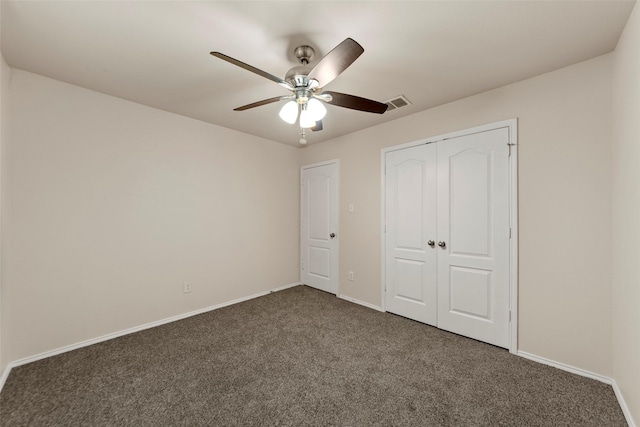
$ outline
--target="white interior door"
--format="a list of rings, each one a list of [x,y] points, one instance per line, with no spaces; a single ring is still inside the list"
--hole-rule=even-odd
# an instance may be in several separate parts
[[[436,234],[436,144],[428,144],[386,153],[385,172],[385,202],[387,238],[386,243],[386,264],[385,269],[386,281],[385,304],[388,311],[435,326],[437,322],[436,265],[436,252],[433,245]]]
[[[337,294],[338,285],[338,165],[336,161],[328,163],[306,166],[301,169],[301,281],[305,284],[330,293]]]
[[[509,245],[510,231],[509,213],[508,128],[502,128],[451,139],[438,144],[438,327],[502,347],[509,347]]]
[[[506,348],[510,346],[510,217],[509,174],[509,128],[499,128],[389,152],[385,156],[385,310],[453,332]]]

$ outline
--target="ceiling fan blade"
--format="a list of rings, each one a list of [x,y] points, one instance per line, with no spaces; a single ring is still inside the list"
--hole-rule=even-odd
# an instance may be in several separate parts
[[[287,99],[290,97],[284,96],[285,97],[280,96],[279,97],[275,97],[259,101],[239,107],[235,108],[234,111],[242,111],[256,107],[262,106],[265,105],[279,101],[283,99]]]
[[[309,129],[312,131],[319,131],[323,130],[323,124],[322,120],[318,120],[314,126]]]
[[[316,79],[320,84],[320,86],[325,86],[328,84],[353,63],[365,50],[357,42],[350,38],[347,38],[322,58],[315,66],[308,75],[309,79]]]
[[[387,104],[382,103],[372,100],[343,93],[326,91],[321,94],[331,94],[332,100],[328,102],[333,105],[356,110],[380,114],[384,113],[388,108]]]
[[[279,84],[289,90],[295,89],[288,83],[282,79],[264,71],[243,62],[228,56],[219,52],[210,52],[210,54],[237,66],[273,81]]]

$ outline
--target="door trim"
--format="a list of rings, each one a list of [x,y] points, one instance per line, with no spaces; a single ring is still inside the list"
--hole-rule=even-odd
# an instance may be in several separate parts
[[[386,154],[390,152],[426,144],[438,142],[450,139],[498,129],[507,128],[509,133],[509,144],[511,151],[509,159],[509,212],[511,235],[509,251],[509,289],[510,311],[509,352],[516,355],[518,351],[518,212],[518,196],[517,149],[518,145],[517,136],[517,118],[501,121],[440,135],[435,136],[381,149],[381,261],[381,305],[382,311],[386,312],[386,264],[385,260],[386,236],[385,223],[386,225],[385,208],[386,204],[385,183]]]
[[[340,282],[340,273],[339,266],[340,262],[339,254],[340,240],[341,236],[340,229],[340,159],[334,159],[306,165],[300,166],[299,191],[299,222],[299,280],[301,284],[303,281],[302,262],[304,258],[303,251],[303,238],[302,225],[303,221],[302,196],[303,192],[302,188],[303,180],[303,171],[307,169],[335,164],[336,166],[336,207],[337,211],[336,228],[336,237],[337,241],[336,250],[336,263],[335,268],[337,272],[336,277],[336,295],[340,295],[340,291],[341,287]]]

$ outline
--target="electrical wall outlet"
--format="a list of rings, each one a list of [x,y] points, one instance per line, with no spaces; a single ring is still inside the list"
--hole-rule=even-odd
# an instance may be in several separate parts
[[[349,281],[353,281],[354,279],[354,273],[353,271],[349,271],[348,274],[348,279]]]
[[[183,286],[183,293],[190,293],[192,291],[191,284],[189,282],[185,282]]]

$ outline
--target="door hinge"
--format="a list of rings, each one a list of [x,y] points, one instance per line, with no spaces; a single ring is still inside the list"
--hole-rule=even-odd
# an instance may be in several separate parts
[[[509,314],[509,322],[511,322],[512,318],[512,313],[510,309]]]
[[[512,153],[512,144],[508,144],[508,156],[511,157]]]
[[[512,229],[510,226],[509,231],[509,239],[513,238],[512,237]]]

